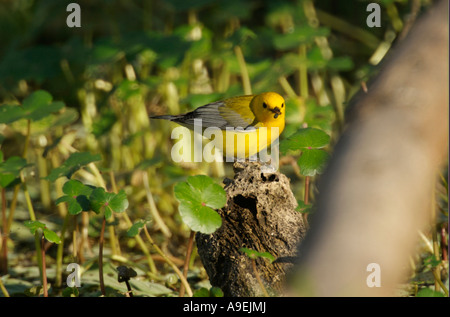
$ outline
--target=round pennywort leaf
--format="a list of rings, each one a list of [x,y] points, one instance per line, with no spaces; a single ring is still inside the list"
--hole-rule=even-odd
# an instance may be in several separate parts
[[[226,202],[226,194],[223,188],[214,182],[210,177],[202,175],[188,177],[187,182],[182,182],[177,184],[174,189],[175,196],[180,203],[179,210],[183,221],[194,231],[198,231],[207,234],[212,233],[220,227],[222,223],[221,217],[215,210],[223,207]]]
[[[325,168],[327,163],[330,156],[326,151],[318,149],[310,149],[306,150],[303,150],[301,155],[298,161],[298,166],[299,164],[301,174],[305,176],[314,176],[317,174],[322,174]]]

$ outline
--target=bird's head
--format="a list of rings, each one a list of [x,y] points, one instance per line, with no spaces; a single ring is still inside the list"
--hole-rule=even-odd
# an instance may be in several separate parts
[[[251,100],[250,107],[252,111],[255,116],[255,120],[262,123],[267,124],[278,122],[284,122],[285,114],[285,101],[283,97],[277,93],[273,92],[260,93],[262,94],[257,95]]]

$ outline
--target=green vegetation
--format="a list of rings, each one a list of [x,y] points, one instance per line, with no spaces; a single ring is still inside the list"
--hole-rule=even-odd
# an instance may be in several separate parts
[[[366,3],[362,1],[314,1],[214,0],[188,1],[170,0],[166,1],[80,1],[82,28],[67,28],[66,1],[7,1],[0,4],[0,169],[1,210],[0,247],[0,296],[127,296],[166,296],[223,296],[222,292],[210,285],[195,249],[194,232],[211,233],[221,226],[221,218],[212,210],[225,205],[226,197],[220,184],[225,176],[232,176],[231,165],[223,163],[176,163],[170,160],[172,123],[149,120],[149,115],[177,114],[226,97],[274,90],[286,98],[287,125],[281,139],[281,171],[289,176],[301,211],[306,215],[311,212],[317,192],[315,185],[318,175],[323,172],[335,141],[342,130],[347,102],[376,73],[376,67],[402,32],[410,17],[427,8],[432,1],[382,0],[381,28],[366,27]],[[438,296],[448,293],[448,262],[446,258],[448,203],[448,180],[443,176],[436,192],[435,227],[421,234],[422,243],[416,255],[411,258],[411,282],[401,290],[404,296]],[[80,288],[66,288],[66,268],[69,263],[79,263],[82,269]],[[117,276],[130,271],[120,266],[136,271],[119,283]]]

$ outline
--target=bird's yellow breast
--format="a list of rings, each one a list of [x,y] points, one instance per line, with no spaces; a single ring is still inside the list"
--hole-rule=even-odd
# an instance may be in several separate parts
[[[262,151],[272,144],[280,135],[284,127],[273,126],[269,127],[262,127],[248,131],[232,130],[222,130],[222,146],[219,141],[215,146],[222,152],[225,157],[244,158],[250,157]]]

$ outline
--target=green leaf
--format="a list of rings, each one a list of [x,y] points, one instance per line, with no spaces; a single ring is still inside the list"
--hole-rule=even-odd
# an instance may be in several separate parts
[[[215,286],[211,287],[210,292],[211,297],[224,297],[224,293],[223,292],[219,287],[213,287]]]
[[[119,98],[123,100],[126,100],[134,96],[138,96],[142,94],[142,90],[139,82],[138,82],[134,80],[123,80],[117,87],[117,88],[116,92]]]
[[[164,161],[162,157],[157,156],[150,159],[147,159],[139,163],[136,167],[136,169],[146,170],[147,169],[153,166],[160,167],[162,166]]]
[[[91,207],[94,212],[98,214],[100,213],[103,207],[105,207],[106,201],[113,195],[112,193],[108,193],[102,188],[100,187],[96,187],[92,192],[89,198],[90,204],[91,202]]]
[[[425,289],[421,289],[417,294],[416,297],[444,297],[444,294],[440,292],[433,290],[429,288],[423,288]]]
[[[275,257],[268,252],[260,252],[252,249],[246,248],[242,248],[238,249],[242,252],[244,252],[249,258],[254,259],[258,258],[260,257],[269,259],[270,263],[272,263],[275,259]]]
[[[28,166],[30,166],[33,164],[27,164],[27,161],[23,158],[17,156],[13,156],[8,159],[8,160],[4,162],[0,162],[0,173],[10,173],[17,174],[17,176],[22,169]]]
[[[309,213],[312,207],[313,206],[309,204],[305,204],[304,201],[298,200],[298,205],[295,210],[301,213]]]
[[[36,230],[41,229],[43,233],[45,239],[46,239],[50,242],[58,244],[62,242],[59,236],[53,231],[47,228],[45,224],[36,220],[34,221],[29,220],[24,222],[24,225],[29,228],[31,233],[34,234],[36,233]]]
[[[317,37],[326,36],[330,33],[330,29],[322,27],[316,28],[309,26],[305,26],[303,27],[297,27],[293,32],[284,34],[276,35],[273,40],[274,45],[276,49],[282,50],[286,50],[296,48],[302,44],[308,44],[313,42]]]
[[[426,258],[425,257],[424,264],[427,266],[432,266],[430,267],[434,268],[441,264],[441,261],[438,259],[436,257],[433,253],[432,255]]]
[[[19,176],[22,169],[33,164],[27,164],[27,161],[21,157],[13,156],[8,159],[8,160],[4,162],[0,162],[0,187],[4,188],[12,184]]]
[[[17,105],[2,105],[0,108],[0,123],[4,123],[8,124],[21,119],[24,117],[24,112],[21,106]]]
[[[93,189],[93,187],[86,185],[81,182],[77,180],[68,180],[63,186],[63,191],[66,195],[71,196],[77,196],[81,195],[88,196],[90,195]]]
[[[68,211],[71,215],[75,215],[83,211],[87,211],[91,210],[90,203],[88,198],[91,193],[93,189],[91,186],[84,185],[84,184],[76,180],[70,180],[65,183],[63,187],[63,191],[66,195],[59,198],[55,201],[56,206],[60,203],[65,202],[68,204]]]
[[[177,200],[181,203],[185,203],[187,204],[195,202],[196,203],[201,202],[200,196],[200,192],[199,191],[195,191],[187,182],[180,182],[175,185],[174,189],[174,193]]]
[[[109,207],[115,212],[119,213],[123,212],[128,208],[129,204],[126,194],[124,190],[120,190],[119,193],[115,194],[109,202]]]
[[[222,290],[218,287],[212,287],[208,290],[207,288],[203,287],[194,292],[193,297],[224,297],[224,294]]]
[[[221,226],[222,222],[220,215],[212,209],[208,207],[197,204],[180,204],[179,208],[180,214],[183,220],[191,229],[191,230],[200,232],[204,234],[210,234],[216,231]]]
[[[14,183],[14,182],[17,178],[15,175],[7,173],[3,173],[5,174],[0,174],[0,187],[6,188],[8,186]]]
[[[311,149],[315,149],[322,148],[328,145],[330,140],[330,136],[323,131],[319,129],[313,128],[305,128],[299,130],[280,143],[280,151],[285,154],[288,150]]]
[[[97,186],[92,192],[89,198],[90,204],[93,211],[98,214],[103,210],[106,219],[110,218],[113,212],[121,212],[125,211],[129,204],[124,190],[121,190],[118,194],[106,192],[103,188]]]
[[[117,117],[113,111],[109,110],[110,111],[105,111],[100,117],[100,118],[93,123],[92,129],[92,133],[93,133],[95,137],[99,137],[109,132],[117,121]]]
[[[24,222],[24,225],[29,228],[31,233],[34,234],[35,234],[36,230],[40,229],[44,229],[46,226],[45,224],[38,221],[37,221],[28,220]]]
[[[52,124],[52,127],[65,126],[70,124],[74,122],[79,118],[79,114],[78,111],[72,108],[65,108],[63,112],[55,118]]]
[[[95,155],[88,152],[75,152],[77,153],[72,153],[69,157],[61,166],[56,168],[51,171],[49,175],[44,178],[53,182],[57,179],[64,176],[70,179],[72,175],[82,167],[92,162],[101,160],[101,155],[99,154]]]
[[[331,69],[337,71],[348,71],[353,69],[354,65],[352,59],[348,57],[336,57],[327,62],[327,66]]]
[[[143,220],[139,220],[133,224],[128,230],[126,234],[129,237],[134,237],[139,234],[140,229],[141,229],[145,226],[146,222]]]
[[[302,154],[299,159],[298,162],[300,169],[301,174],[305,176],[314,176],[317,174],[322,174],[326,166],[330,156],[326,151],[318,149],[303,150]]]
[[[66,287],[62,292],[62,296],[65,297],[77,297],[79,296],[79,292],[77,287]]]
[[[43,231],[44,236],[46,240],[53,243],[60,244],[61,242],[61,238],[53,231],[46,228],[44,228]]]
[[[203,287],[199,289],[194,292],[193,297],[210,297],[210,293],[208,289],[204,287]]]
[[[62,102],[52,102],[53,97],[47,92],[43,90],[39,90],[34,92],[23,101],[22,105],[7,105],[0,107],[0,123],[11,123],[18,120],[23,119],[28,119],[32,121],[36,121],[40,120],[54,112],[56,112],[63,108],[66,105]]]
[[[226,202],[226,194],[222,187],[214,182],[210,177],[202,175],[188,177],[187,181],[176,184],[174,190],[175,196],[180,203],[179,210],[183,221],[194,231],[198,231],[206,234],[210,234],[219,228],[222,223],[221,217],[214,209],[222,208]]]

